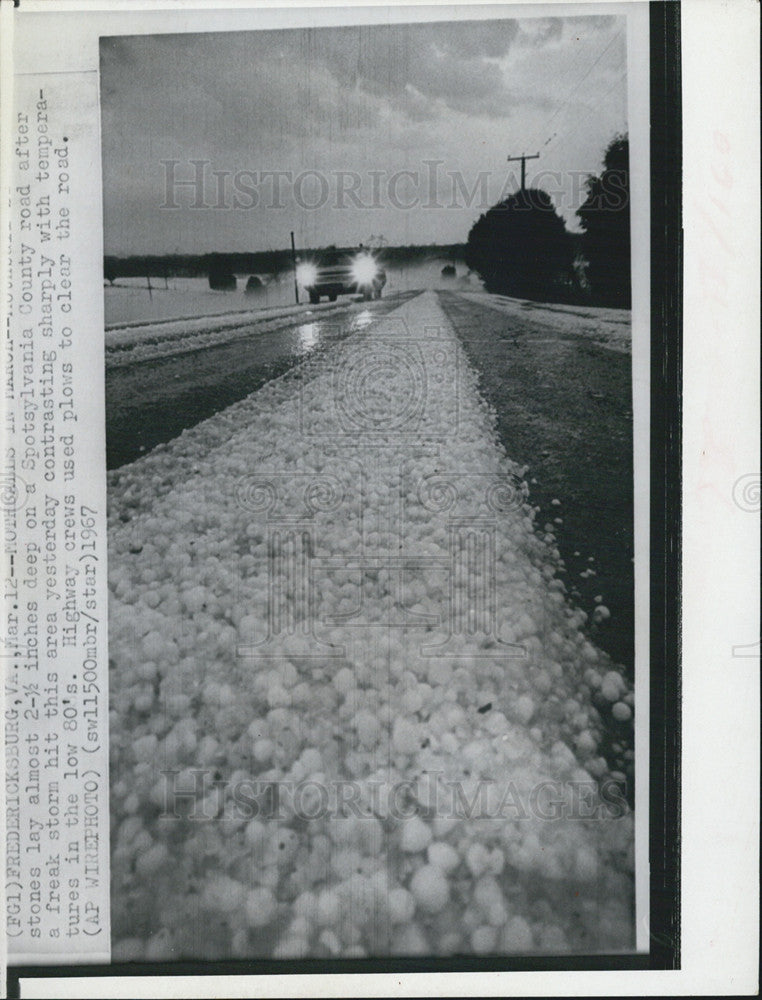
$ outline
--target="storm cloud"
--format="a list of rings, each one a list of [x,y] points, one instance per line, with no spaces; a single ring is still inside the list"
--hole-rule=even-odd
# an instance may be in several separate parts
[[[362,225],[336,216],[327,219],[249,214],[245,219],[200,214],[179,216],[155,215],[162,196],[163,160],[208,160],[211,170],[352,170],[362,173],[415,169],[430,158],[463,175],[470,189],[481,170],[505,171],[505,157],[529,144],[539,146],[571,124],[561,159],[544,158],[544,168],[595,170],[607,139],[626,126],[625,39],[622,17],[473,20],[216,33],[127,36],[101,39],[101,84],[106,242],[109,252],[250,247],[282,244],[284,226],[304,229],[304,240],[341,240],[337,228]],[[471,215],[451,213],[440,218],[392,215],[367,221],[373,233],[383,229],[390,240],[460,240],[470,224]]]

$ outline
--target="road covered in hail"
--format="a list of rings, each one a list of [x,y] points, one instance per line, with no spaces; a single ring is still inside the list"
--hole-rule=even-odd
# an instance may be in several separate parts
[[[553,534],[538,529],[525,474],[498,440],[496,416],[477,389],[477,375],[433,292],[426,291],[133,463],[109,473],[113,962],[181,958],[318,957],[605,952],[634,947],[633,814],[600,744],[612,719],[630,717],[633,695],[623,673],[589,637],[585,615],[567,596]]]

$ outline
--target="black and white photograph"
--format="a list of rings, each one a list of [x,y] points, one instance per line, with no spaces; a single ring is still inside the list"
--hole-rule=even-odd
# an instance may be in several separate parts
[[[598,15],[102,38],[100,43],[104,203],[104,268],[108,482],[112,960],[122,962],[209,959],[602,954],[635,951],[635,886],[633,406],[626,17]]]
[[[290,0],[0,0],[0,157],[3,591],[0,642],[4,739],[0,803],[4,907],[0,972],[8,997],[757,995],[759,944],[759,230],[759,93],[759,16],[755,0],[655,0],[314,4]]]

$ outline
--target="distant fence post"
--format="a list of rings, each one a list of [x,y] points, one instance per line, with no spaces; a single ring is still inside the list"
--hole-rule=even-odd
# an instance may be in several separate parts
[[[295,300],[296,304],[299,304],[298,286],[297,273],[296,256],[294,234],[292,230],[290,234],[291,242],[291,248],[292,264],[294,276],[294,284]]]

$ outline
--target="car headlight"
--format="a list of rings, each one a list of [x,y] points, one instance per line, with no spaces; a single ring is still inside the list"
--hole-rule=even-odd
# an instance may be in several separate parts
[[[305,288],[312,286],[316,281],[318,272],[316,266],[309,262],[304,262],[298,265],[296,273],[298,282]]]
[[[378,272],[377,266],[375,260],[370,255],[360,255],[354,259],[351,270],[353,281],[359,285],[367,285],[372,283],[376,277]]]

